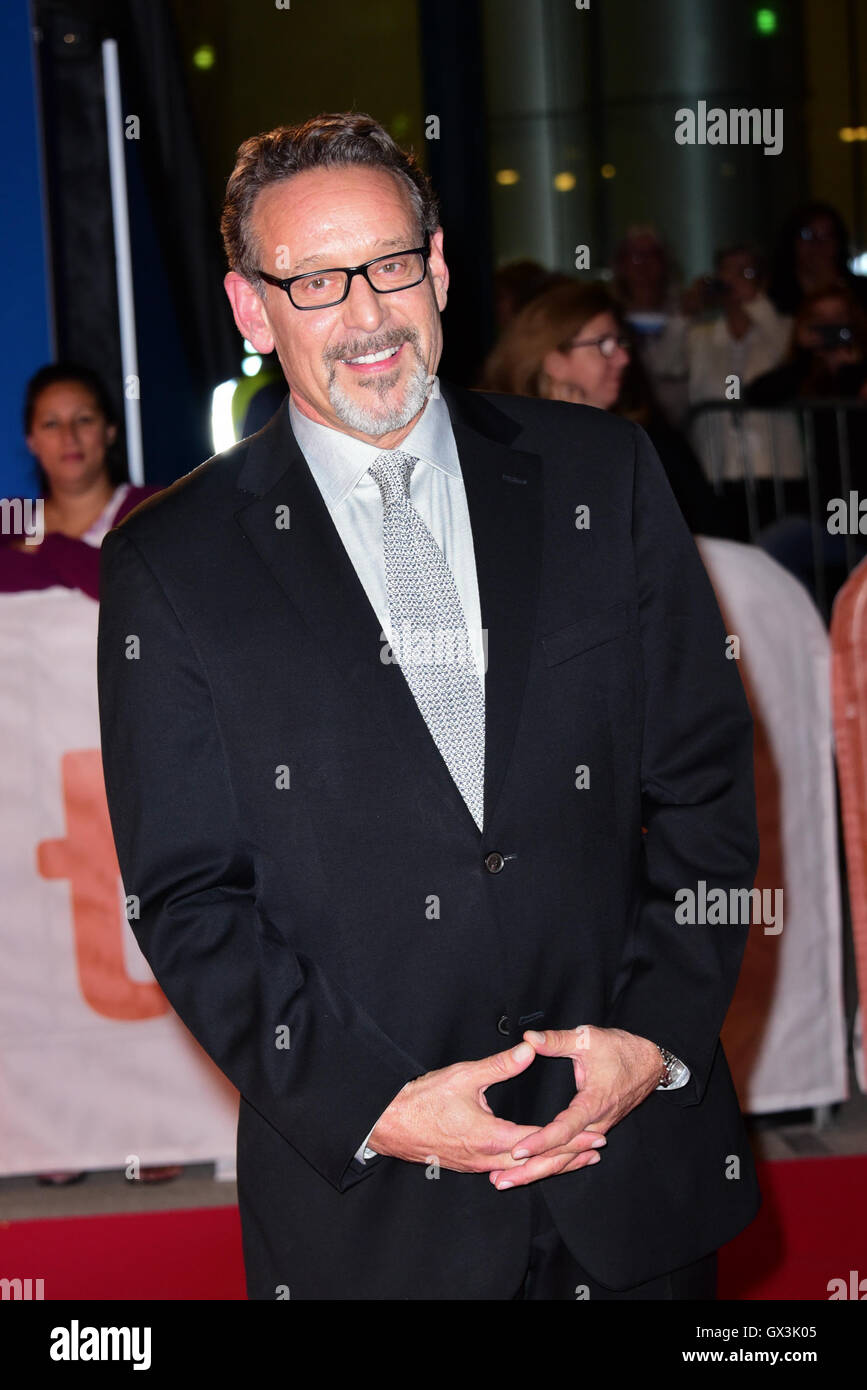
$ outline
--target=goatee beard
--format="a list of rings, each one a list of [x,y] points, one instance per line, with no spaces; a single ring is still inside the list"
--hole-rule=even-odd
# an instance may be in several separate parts
[[[328,387],[329,399],[336,417],[351,430],[373,437],[379,437],[405,428],[424,406],[429,392],[429,378],[415,342],[407,342],[417,357],[404,388],[402,403],[378,409],[373,403],[369,406],[358,401],[343,388],[333,370]],[[389,380],[390,372],[365,379],[359,378],[360,384],[376,398],[385,396],[394,386]],[[382,349],[366,349],[372,351]]]

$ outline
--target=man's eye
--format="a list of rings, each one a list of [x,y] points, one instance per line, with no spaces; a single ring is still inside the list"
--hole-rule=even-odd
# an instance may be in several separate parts
[[[304,290],[309,292],[318,293],[330,287],[333,282],[330,277],[322,275],[323,276],[312,276],[302,282],[302,286]]]
[[[404,274],[406,269],[406,262],[399,259],[379,263],[375,268],[375,274],[387,277],[398,277]]]

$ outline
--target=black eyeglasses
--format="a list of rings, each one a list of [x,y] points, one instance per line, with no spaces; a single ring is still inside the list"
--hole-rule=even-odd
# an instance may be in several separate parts
[[[611,358],[618,348],[627,349],[631,346],[629,336],[609,334],[597,338],[585,340],[576,340],[569,343],[568,349],[587,346],[596,346],[604,358]]]
[[[268,283],[285,291],[294,307],[300,310],[314,310],[332,307],[343,302],[348,295],[353,277],[360,274],[377,294],[388,294],[414,287],[424,279],[430,252],[429,236],[423,246],[378,257],[358,266],[328,268],[284,279],[277,278],[260,269],[256,273]]]

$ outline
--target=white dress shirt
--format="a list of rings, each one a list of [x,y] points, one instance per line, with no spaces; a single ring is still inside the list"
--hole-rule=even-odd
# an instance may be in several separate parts
[[[384,450],[309,419],[289,400],[291,427],[388,642],[392,634],[387,601],[383,546],[383,513],[380,488],[367,471]],[[484,688],[485,654],[471,525],[457,449],[446,402],[438,395],[432,393],[418,421],[398,449],[419,458],[410,479],[410,499],[438,544],[455,579],[477,668]]]
[[[391,642],[383,546],[383,512],[380,488],[367,471],[384,450],[312,420],[300,412],[291,399],[288,406],[292,430],[387,640]],[[410,499],[436,540],[453,574],[463,608],[469,638],[484,690],[486,661],[471,524],[457,449],[447,405],[439,394],[438,382],[420,417],[398,449],[419,458],[410,480]],[[378,1155],[367,1143],[376,1121],[354,1156],[362,1163]],[[679,1085],[690,1079],[688,1071]]]

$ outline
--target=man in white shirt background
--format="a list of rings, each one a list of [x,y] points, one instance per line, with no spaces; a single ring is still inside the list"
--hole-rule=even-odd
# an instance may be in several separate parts
[[[690,326],[687,337],[690,407],[705,402],[740,400],[744,387],[780,364],[791,346],[792,320],[778,312],[766,294],[766,279],[761,257],[750,245],[742,244],[719,250],[714,259],[714,288],[719,310],[711,320]],[[773,478],[775,466],[780,479],[792,479],[802,476],[802,458],[799,433],[794,418],[744,410],[739,429],[729,414],[718,411],[699,416],[694,422],[690,437],[711,480],[740,481],[751,472],[754,478]]]

